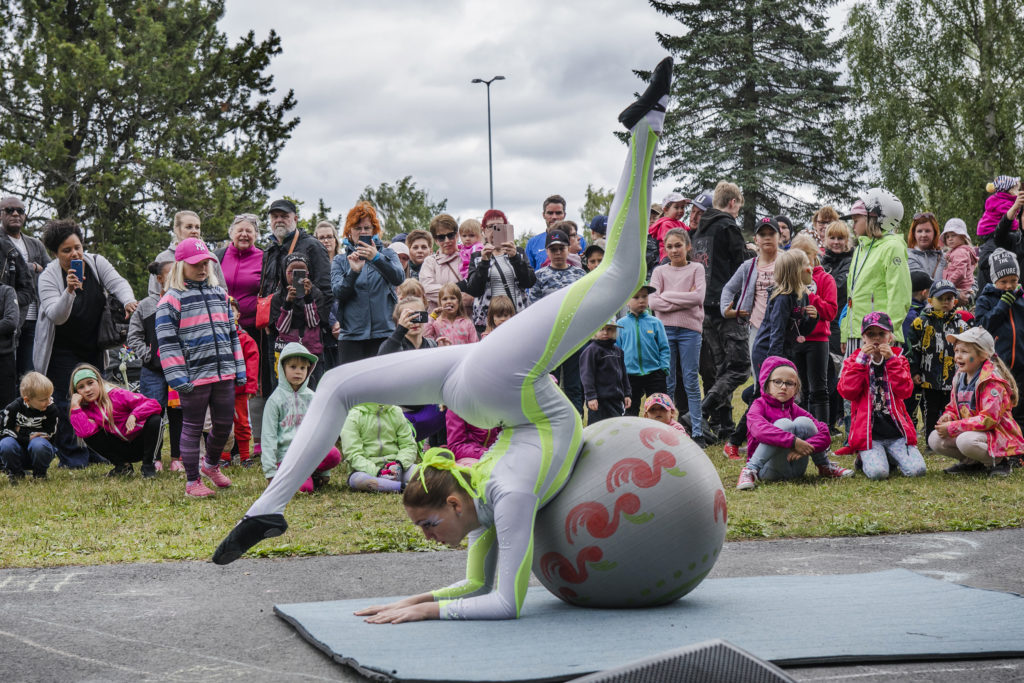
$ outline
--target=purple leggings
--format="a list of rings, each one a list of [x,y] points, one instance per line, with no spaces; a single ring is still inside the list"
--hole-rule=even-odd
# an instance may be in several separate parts
[[[207,409],[209,409],[212,426],[207,442],[207,466],[212,467],[219,465],[220,454],[231,432],[234,417],[235,395],[235,385],[233,380],[223,380],[218,382],[196,386],[191,393],[180,393],[183,422],[181,430],[180,455],[188,481],[198,480],[200,476],[199,457],[199,446],[202,435]]]

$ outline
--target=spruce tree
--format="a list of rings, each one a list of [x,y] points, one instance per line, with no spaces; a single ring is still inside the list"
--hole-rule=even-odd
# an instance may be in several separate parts
[[[847,89],[840,82],[841,42],[830,38],[825,15],[833,0],[774,0],[770,2],[752,0],[724,3],[707,0],[664,2],[651,0],[652,7],[683,25],[681,34],[657,33],[658,42],[676,58],[672,95],[656,177],[674,179],[694,192],[713,188],[719,179],[735,182],[744,191],[745,205],[740,218],[746,231],[752,232],[756,216],[786,211],[795,217],[809,215],[820,202],[845,198],[851,191],[856,168],[846,156],[842,112],[847,100]]]

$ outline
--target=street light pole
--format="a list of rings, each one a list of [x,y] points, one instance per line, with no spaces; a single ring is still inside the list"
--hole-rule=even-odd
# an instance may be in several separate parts
[[[492,155],[491,122],[490,91],[491,83],[497,80],[505,80],[505,76],[497,75],[489,80],[477,78],[472,79],[471,83],[482,83],[486,85],[487,93],[487,112],[488,134],[489,181],[490,185],[490,208],[494,209],[493,190],[493,168]]]

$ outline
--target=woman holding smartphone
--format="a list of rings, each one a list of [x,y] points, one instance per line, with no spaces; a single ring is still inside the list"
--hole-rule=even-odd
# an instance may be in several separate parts
[[[69,390],[72,372],[77,365],[84,363],[103,368],[103,350],[98,344],[99,322],[106,304],[104,289],[114,295],[124,306],[128,317],[138,305],[130,285],[102,255],[85,254],[81,229],[74,220],[52,220],[44,226],[42,242],[56,256],[40,275],[38,286],[40,300],[33,359],[36,368],[44,372],[54,385],[54,401],[60,413],[55,441],[61,465],[70,468],[86,467],[90,462],[89,450],[78,443],[68,421],[70,401]]]
[[[331,269],[332,291],[338,303],[337,319],[340,325],[338,341],[339,365],[376,356],[381,345],[395,329],[392,314],[396,302],[395,289],[406,277],[396,253],[380,241],[381,228],[375,209],[367,202],[361,201],[349,211],[346,218],[341,250],[334,258]]]
[[[468,274],[464,286],[464,291],[475,298],[472,310],[472,319],[479,333],[485,331],[491,298],[499,295],[508,297],[513,303],[517,312],[526,307],[527,303],[525,291],[536,282],[534,271],[530,266],[523,250],[514,244],[513,226],[509,225],[506,215],[501,210],[489,209],[483,216],[483,230],[484,248],[471,256]]]

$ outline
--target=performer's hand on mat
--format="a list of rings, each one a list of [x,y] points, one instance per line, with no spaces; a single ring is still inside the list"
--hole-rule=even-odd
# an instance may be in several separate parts
[[[587,406],[589,411],[593,412],[598,410],[599,404],[598,399],[592,399],[587,402]]]
[[[411,596],[389,604],[383,605],[375,605],[355,611],[354,616],[369,616],[378,614],[382,612],[395,610],[420,604],[421,603],[434,601],[432,594],[428,592]]]
[[[367,617],[364,621],[368,623],[376,623],[381,624],[386,623],[397,624],[401,623],[435,619],[439,619],[439,605],[432,601],[428,603],[423,603],[379,612],[372,616]]]

